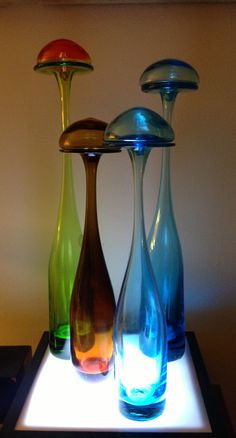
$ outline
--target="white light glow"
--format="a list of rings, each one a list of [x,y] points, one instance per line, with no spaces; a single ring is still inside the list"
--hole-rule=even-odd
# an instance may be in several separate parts
[[[104,382],[88,383],[79,377],[70,361],[64,361],[56,358],[47,351],[43,360],[16,426],[16,430],[77,430],[130,431],[134,430],[145,431],[158,431],[211,432],[210,426],[189,350],[187,345],[184,357],[174,362],[168,363],[168,379],[165,411],[161,416],[153,420],[142,422],[134,421],[127,419],[120,414],[118,407],[117,393],[112,374]]]
[[[156,358],[149,357],[141,352],[139,348],[140,347],[136,348],[136,338],[134,335],[134,340],[132,339],[133,343],[132,344],[126,335],[125,341],[123,359],[124,366],[123,367],[124,371],[122,374],[122,363],[118,367],[119,371],[119,375],[123,384],[128,391],[136,387],[142,387],[144,388],[149,385],[158,381],[160,377],[160,372],[158,376],[157,373]],[[135,371],[134,373],[133,365],[135,362]]]

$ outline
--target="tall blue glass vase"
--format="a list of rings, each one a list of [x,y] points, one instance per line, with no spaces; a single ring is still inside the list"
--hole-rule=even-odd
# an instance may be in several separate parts
[[[134,184],[134,219],[132,243],[128,264],[122,286],[118,302],[114,325],[115,372],[119,395],[119,405],[121,413],[130,419],[140,421],[150,419],[162,414],[165,404],[166,379],[167,367],[167,346],[165,318],[159,298],[158,292],[149,257],[144,226],[143,205],[143,177],[146,161],[148,156],[147,149],[169,143],[173,140],[173,132],[167,123],[155,113],[144,108],[132,108],[119,116],[107,127],[104,140],[114,145],[127,148],[132,163]]]
[[[172,361],[180,358],[184,354],[185,346],[185,328],[184,305],[184,278],[183,259],[181,245],[176,224],[172,200],[171,179],[171,149],[163,148],[162,155],[161,176],[160,181],[159,192],[154,217],[148,237],[148,248],[155,276],[158,286],[165,312],[168,332],[168,361]],[[197,89],[199,80],[197,72],[188,64],[182,61],[173,59],[166,59],[153,64],[146,69],[142,75],[140,81],[141,87],[144,92],[160,92],[163,106],[163,116],[171,125],[172,119],[172,112],[177,94],[181,91]]]

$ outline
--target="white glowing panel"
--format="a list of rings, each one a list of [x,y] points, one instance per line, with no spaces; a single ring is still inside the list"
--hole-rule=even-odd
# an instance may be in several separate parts
[[[187,345],[184,357],[177,361],[168,364],[168,380],[165,411],[161,416],[153,420],[142,422],[128,420],[119,413],[116,387],[112,376],[99,383],[87,383],[79,377],[70,361],[59,360],[52,355],[47,350],[16,426],[16,430],[74,430],[133,431],[137,430],[141,431],[192,432],[211,432],[210,426],[189,350]]]

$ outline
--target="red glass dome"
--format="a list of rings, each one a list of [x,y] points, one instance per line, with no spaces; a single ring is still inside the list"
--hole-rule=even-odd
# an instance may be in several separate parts
[[[75,68],[75,70],[80,69],[90,70],[93,69],[90,56],[82,47],[73,41],[66,39],[58,39],[50,42],[42,48],[37,58],[37,64],[34,68],[35,70],[42,69],[45,71],[53,70],[53,67],[57,67],[62,65],[70,66]]]

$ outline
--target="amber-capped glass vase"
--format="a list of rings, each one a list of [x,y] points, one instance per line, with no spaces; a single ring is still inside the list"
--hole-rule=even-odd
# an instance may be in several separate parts
[[[63,154],[62,163],[62,177],[61,192],[59,206],[56,229],[52,245],[49,263],[49,270],[48,274],[49,284],[49,340],[50,350],[55,356],[65,359],[70,359],[70,337],[69,312],[71,295],[77,266],[81,248],[82,236],[77,210],[74,189],[71,158],[70,154]],[[69,123],[69,109],[71,82],[74,74],[88,72],[92,70],[91,60],[87,52],[80,46],[74,42],[66,39],[59,39],[48,43],[40,52],[37,59],[37,63],[34,69],[39,72],[47,74],[53,74],[56,78],[59,88],[61,104],[61,108],[62,130],[65,130]]]
[[[86,174],[86,208],[84,232],[81,253],[72,294],[70,314],[71,334],[71,354],[73,364],[83,377],[90,379],[97,379],[108,373],[113,363],[113,344],[112,339],[115,308],[115,300],[102,249],[99,233],[97,214],[96,191],[96,180],[97,168],[101,155],[105,153],[118,152],[119,148],[112,148],[103,145],[103,134],[107,124],[97,119],[89,118],[74,123],[64,131],[60,139],[61,150],[65,152],[76,152],[81,154],[84,163]]]

